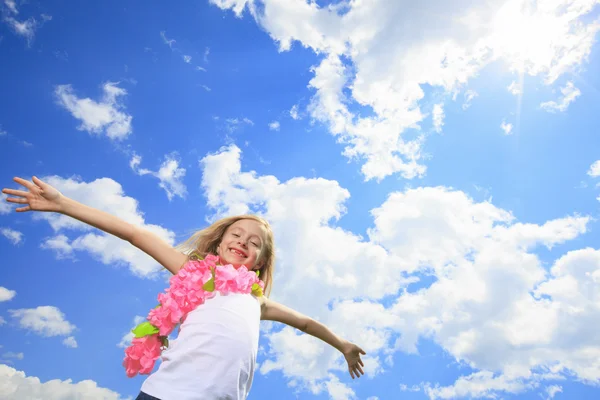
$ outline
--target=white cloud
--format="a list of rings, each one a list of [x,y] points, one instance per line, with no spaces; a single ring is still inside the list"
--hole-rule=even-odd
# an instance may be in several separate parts
[[[1,316],[0,317],[0,326],[4,325],[5,323],[6,325],[6,320]]]
[[[188,63],[192,63],[191,62],[192,57],[188,55],[183,55],[182,57],[184,62],[190,64]]]
[[[254,122],[250,119],[246,117],[242,117],[244,118],[229,118],[225,119],[225,130],[230,134],[236,131],[245,125],[249,126],[253,126]]]
[[[100,134],[104,133],[109,139],[120,140],[125,139],[132,131],[131,122],[133,117],[124,111],[125,107],[120,98],[127,94],[127,90],[117,87],[118,83],[108,82],[103,85],[103,95],[100,101],[98,102],[89,98],[79,98],[75,95],[71,85],[58,85],[55,90],[55,95],[59,104],[70,112],[73,117],[81,121],[81,125],[77,129],[86,131],[92,134]]]
[[[1,125],[0,126],[0,136],[4,136],[7,135],[7,131],[3,129]]]
[[[441,132],[444,124],[444,118],[445,116],[443,108],[443,103],[439,103],[434,105],[432,113],[433,125],[436,132]]]
[[[65,338],[62,343],[67,347],[73,348],[77,348],[78,346],[78,345],[74,337],[72,336],[68,336],[70,337]]]
[[[175,42],[176,44],[176,40],[172,39],[168,39],[166,36],[166,32],[161,30],[160,35],[164,43],[167,45],[172,49],[174,44]]]
[[[203,61],[206,63],[208,63],[208,59],[210,52],[210,48],[208,47],[206,47],[203,55]]]
[[[510,93],[514,95],[518,95],[522,94],[522,85],[515,81],[513,81],[508,87],[507,89]]]
[[[575,87],[572,82],[567,82],[566,86],[560,89],[562,94],[562,98],[558,102],[554,101],[550,101],[540,104],[540,107],[544,110],[550,112],[564,112],[568,107],[577,97],[581,95],[580,90]]]
[[[472,398],[495,398],[494,393],[501,392],[506,392],[512,394],[518,394],[530,389],[537,387],[537,382],[528,382],[521,379],[510,379],[503,375],[496,375],[487,371],[482,371],[458,379],[453,385],[441,387],[439,386],[425,386],[425,392],[431,400],[441,399]]]
[[[513,129],[513,125],[512,123],[508,123],[505,121],[504,120],[501,124],[501,128],[503,131],[505,135],[509,135],[513,133],[512,131]]]
[[[293,105],[289,112],[292,119],[297,120],[301,119],[300,115],[299,114],[299,109],[298,105]]]
[[[16,291],[14,290],[10,290],[4,287],[0,286],[0,302],[8,301],[14,298],[16,294]]]
[[[382,205],[372,210],[373,224],[364,238],[336,226],[336,221],[343,217],[350,193],[336,182],[320,178],[309,179],[298,177],[281,183],[276,177],[241,171],[241,149],[232,145],[202,159],[203,174],[202,185],[209,205],[219,216],[258,211],[271,222],[276,238],[278,259],[273,298],[328,325],[338,334],[361,345],[368,353],[366,372],[372,376],[385,369],[381,360],[399,352],[418,353],[417,342],[422,339],[432,340],[453,358],[475,370],[473,374],[461,377],[452,385],[443,388],[424,384],[432,397],[451,398],[458,393],[474,396],[524,392],[550,378],[533,372],[551,370],[555,379],[573,378],[588,382],[600,382],[600,348],[590,327],[600,318],[596,305],[600,300],[600,250],[586,249],[567,253],[556,261],[549,273],[535,252],[540,246],[554,248],[586,233],[590,218],[585,216],[567,216],[536,224],[518,222],[513,215],[488,201],[476,202],[463,192],[442,187],[423,187],[391,193]],[[261,374],[279,370],[289,379],[311,390],[336,390],[331,374],[346,373],[338,352],[310,337],[274,324],[274,329],[267,333],[266,359],[260,366]],[[435,278],[433,282],[412,293],[402,290],[424,275]],[[387,305],[378,303],[385,296]]]
[[[125,348],[129,346],[131,342],[134,337],[134,334],[130,331],[132,330],[138,325],[142,322],[146,320],[146,318],[142,316],[135,316],[133,320],[131,328],[124,334],[120,341],[117,345],[117,347],[121,348]]]
[[[12,317],[18,319],[19,326],[24,329],[28,330],[45,337],[62,336],[69,336],[77,327],[65,319],[64,313],[54,306],[39,306],[37,308],[27,309],[8,310]]]
[[[130,162],[130,166],[138,175],[150,175],[159,179],[159,185],[166,193],[169,200],[172,200],[176,196],[181,198],[185,198],[187,194],[187,189],[185,185],[182,181],[186,173],[186,169],[179,166],[180,162],[177,153],[172,153],[165,156],[165,159],[157,172],[146,169],[139,169],[138,167],[141,162],[141,156],[134,154]]]
[[[117,393],[108,389],[99,387],[95,381],[91,380],[83,380],[74,384],[71,379],[61,380],[57,379],[41,382],[39,378],[32,376],[26,376],[25,372],[17,370],[9,366],[0,364],[0,398],[7,400],[38,399],[51,400],[67,400],[86,399],[109,400],[126,400]]]
[[[464,94],[464,101],[462,105],[462,110],[466,110],[470,107],[473,100],[474,99],[478,96],[477,92],[473,90],[467,90]]]
[[[30,45],[33,40],[35,36],[35,32],[38,25],[36,19],[32,17],[24,21],[20,21],[12,17],[5,17],[4,20],[13,31],[18,35],[24,37]]]
[[[161,271],[161,266],[149,256],[127,242],[102,232],[93,231],[91,227],[64,215],[49,213],[35,214],[35,218],[46,220],[56,232],[55,236],[45,241],[41,246],[56,250],[59,256],[72,256],[75,251],[87,251],[100,261],[106,265],[125,264],[136,275],[144,277],[153,275]],[[175,233],[160,226],[146,223],[143,214],[138,208],[138,201],[124,194],[123,189],[119,183],[109,178],[100,178],[88,183],[75,178],[64,178],[57,176],[51,176],[41,178],[58,189],[61,193],[82,203],[107,212],[120,218],[127,222],[148,230],[155,234],[170,244],[174,243]],[[69,237],[66,231],[73,231],[81,234]]]
[[[272,121],[272,122],[268,124],[270,130],[277,131],[281,130],[280,129],[280,122],[276,121]]]
[[[16,2],[13,0],[4,0],[4,3],[11,13],[18,14],[18,10],[16,6]]]
[[[597,160],[591,165],[589,170],[588,170],[587,174],[592,177],[599,177],[600,175],[600,160]]]
[[[5,214],[7,214],[11,212],[13,207],[6,201],[7,195],[1,192],[0,193],[0,215]]]
[[[2,354],[2,358],[7,359],[16,359],[21,360],[24,358],[24,354],[22,352],[18,353],[11,352],[7,352]]]
[[[447,94],[459,92],[486,66],[495,61],[502,61],[512,72],[542,77],[546,84],[552,84],[563,75],[577,69],[590,54],[600,23],[589,16],[598,0],[562,0],[540,3],[517,0],[493,0],[481,3],[464,0],[455,1],[425,0],[410,5],[394,0],[340,2],[321,7],[316,2],[269,0],[258,2],[243,0],[210,0],[221,9],[232,9],[239,17],[247,6],[252,16],[279,46],[281,51],[288,51],[295,41],[323,56],[320,63],[311,70],[315,75],[309,83],[314,92],[309,111],[313,119],[323,122],[344,147],[343,155],[362,163],[361,170],[366,179],[380,180],[392,174],[399,174],[408,179],[423,176],[425,169],[422,151],[423,139],[408,140],[403,133],[418,128],[425,117],[420,105],[429,101],[423,89],[431,86],[433,94]],[[360,116],[353,113],[354,106],[368,107],[373,115]],[[413,30],[413,26],[436,26],[424,32]]]
[[[45,239],[40,246],[40,248],[54,251],[57,259],[65,259],[69,258],[74,259],[73,252],[74,248],[72,246],[69,242],[69,238],[64,234],[60,234],[49,238]]]
[[[23,237],[23,233],[12,229],[10,228],[0,228],[0,234],[10,241],[13,245],[17,245],[21,242]]]
[[[558,385],[550,385],[552,386],[546,387],[547,398],[546,396],[546,400],[553,399],[557,393],[561,393],[562,391],[562,387]]]

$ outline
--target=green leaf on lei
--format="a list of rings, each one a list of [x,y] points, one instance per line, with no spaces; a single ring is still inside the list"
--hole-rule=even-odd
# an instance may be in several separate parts
[[[134,337],[139,338],[154,334],[159,332],[159,329],[157,328],[149,322],[147,321],[141,323],[136,327],[132,330],[132,333],[136,336]]]
[[[263,291],[259,284],[255,283],[252,286],[252,294],[257,297],[261,297],[263,295]]]
[[[203,286],[203,288],[205,291],[212,292],[215,290],[215,284],[214,280],[215,276],[215,272],[213,268],[212,270],[212,276]]]

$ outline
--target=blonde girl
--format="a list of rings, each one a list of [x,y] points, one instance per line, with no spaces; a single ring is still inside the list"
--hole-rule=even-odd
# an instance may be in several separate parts
[[[137,400],[188,400],[245,399],[248,395],[254,374],[258,345],[260,320],[270,320],[286,324],[318,338],[337,349],[345,356],[351,378],[363,376],[361,354],[366,354],[360,347],[339,337],[324,325],[264,296],[256,297],[252,294],[235,293],[227,295],[216,295],[187,314],[177,337],[162,354],[160,367],[144,381]],[[188,262],[191,254],[218,256],[221,264],[230,264],[237,268],[244,266],[250,270],[259,271],[259,277],[263,282],[266,296],[270,293],[275,263],[273,233],[267,221],[257,216],[247,215],[224,218],[195,234],[175,249],[151,232],[126,222],[112,215],[77,202],[63,195],[53,187],[33,176],[32,181],[14,177],[15,182],[23,186],[26,190],[3,189],[8,202],[19,204],[17,212],[37,211],[62,213],[125,240],[149,255],[174,275]]]

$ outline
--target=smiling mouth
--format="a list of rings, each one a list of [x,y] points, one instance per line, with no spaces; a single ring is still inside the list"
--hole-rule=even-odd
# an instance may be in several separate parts
[[[230,252],[240,257],[246,258],[247,256],[246,254],[236,249],[232,248],[230,248]]]

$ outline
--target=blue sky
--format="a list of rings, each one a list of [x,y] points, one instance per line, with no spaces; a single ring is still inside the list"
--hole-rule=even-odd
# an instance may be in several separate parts
[[[218,217],[251,211],[265,216],[274,226],[278,259],[272,298],[322,321],[366,350],[366,376],[352,382],[335,351],[310,337],[275,324],[263,323],[259,367],[249,399],[329,399],[566,398],[589,399],[600,397],[600,342],[594,329],[600,316],[600,255],[598,230],[600,191],[599,113],[600,93],[600,10],[597,0],[534,3],[518,0],[495,0],[480,4],[424,0],[417,6],[391,0],[368,2],[221,0],[177,2],[44,2],[4,0],[1,6],[0,49],[0,175],[1,187],[14,187],[12,176],[40,176],[69,196],[149,229],[174,245]],[[0,391],[2,399],[126,399],[135,397],[144,378],[127,379],[121,364],[129,330],[154,304],[167,279],[155,262],[126,244],[54,214],[15,214],[7,203],[0,205]]]

